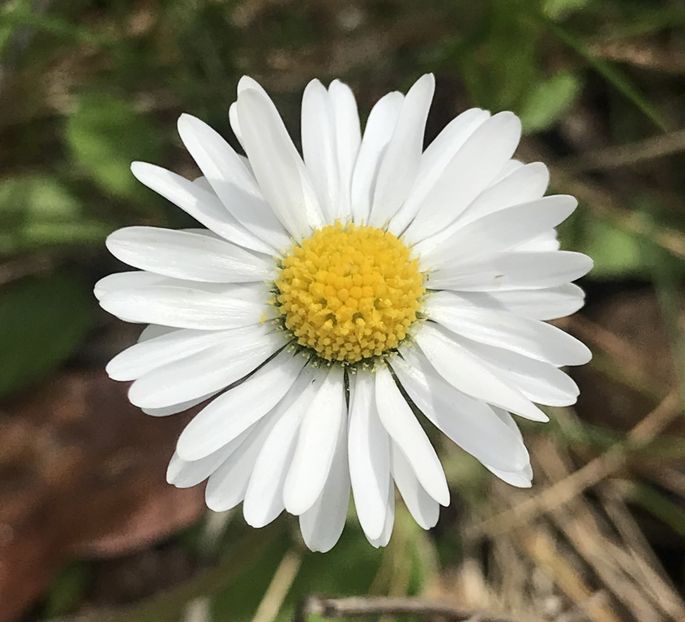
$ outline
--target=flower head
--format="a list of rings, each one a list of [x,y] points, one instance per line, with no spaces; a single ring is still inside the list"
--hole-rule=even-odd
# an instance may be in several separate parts
[[[206,403],[181,434],[167,473],[168,482],[183,488],[205,481],[207,506],[224,511],[242,503],[246,522],[259,528],[285,511],[298,516],[304,540],[312,550],[330,550],[343,530],[351,490],[362,529],[373,546],[387,545],[393,528],[396,488],[419,525],[430,529],[438,520],[439,506],[449,504],[449,489],[438,457],[418,418],[424,418],[499,477],[515,486],[530,486],[532,475],[528,454],[511,413],[540,422],[548,419],[536,404],[559,406],[575,403],[578,388],[560,367],[587,363],[591,354],[583,344],[545,321],[571,314],[583,305],[583,292],[571,282],[588,272],[592,262],[582,254],[560,251],[554,230],[577,206],[572,196],[545,196],[549,173],[542,163],[524,164],[511,158],[521,135],[516,115],[472,109],[457,116],[424,151],[424,127],[434,88],[433,76],[425,75],[404,95],[395,91],[381,98],[371,111],[362,136],[354,94],[338,80],[326,88],[316,79],[305,88],[302,105],[302,156],[297,152],[271,99],[255,81],[243,77],[229,114],[231,125],[248,158],[238,155],[220,135],[196,118],[182,114],[177,129],[204,176],[192,181],[151,164],[133,163],[133,175],[204,225],[202,229],[125,228],[111,234],[106,245],[115,256],[139,270],[104,277],[94,288],[103,308],[126,321],[148,324],[137,343],[114,358],[106,368],[113,379],[131,381],[130,400],[152,416],[166,416]]]

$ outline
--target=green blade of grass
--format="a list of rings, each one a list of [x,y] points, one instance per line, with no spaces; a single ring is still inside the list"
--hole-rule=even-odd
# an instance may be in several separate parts
[[[615,67],[610,63],[594,56],[583,42],[564,28],[545,17],[540,16],[551,32],[560,40],[573,50],[582,58],[598,73],[629,101],[634,105],[659,128],[664,131],[669,131],[669,124],[662,115],[634,85]]]

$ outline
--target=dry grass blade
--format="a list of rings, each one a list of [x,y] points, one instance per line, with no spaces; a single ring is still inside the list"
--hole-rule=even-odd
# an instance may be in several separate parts
[[[557,164],[567,173],[572,174],[595,170],[604,170],[630,166],[635,166],[654,159],[666,157],[685,150],[685,130],[678,130],[629,144],[614,146],[582,154],[561,161]]]
[[[600,489],[600,496],[604,510],[622,539],[622,544],[630,555],[640,573],[640,579],[646,589],[650,590],[658,600],[660,606],[667,614],[676,619],[685,617],[685,604],[670,582],[664,578],[666,574],[662,566],[615,486],[608,483]]]
[[[252,622],[271,622],[276,619],[283,603],[299,571],[302,561],[302,554],[291,550],[286,553],[280,563],[261,601],[253,618]]]
[[[621,622],[621,620],[602,599],[592,598],[593,592],[587,582],[571,561],[571,556],[559,554],[556,539],[549,528],[538,527],[534,529],[528,529],[519,537],[520,547],[524,554],[547,573],[568,599],[575,603],[592,622]]]
[[[390,615],[407,615],[420,616],[420,620],[440,619],[446,622],[514,622],[509,618],[489,615],[483,612],[463,610],[444,604],[411,598],[385,597],[364,597],[330,598],[319,596],[311,596],[303,602],[296,615],[295,622],[306,622],[309,615],[316,615],[334,619]]]
[[[622,467],[625,462],[625,447],[621,445],[612,447],[563,479],[553,484],[536,495],[529,497],[520,503],[509,509],[485,520],[480,524],[472,526],[467,534],[468,538],[485,534],[493,536],[509,531],[535,515],[551,511],[568,502],[588,488],[593,486]],[[672,391],[662,400],[660,404],[643,418],[628,434],[628,439],[634,443],[648,441],[680,414],[680,399],[677,391]]]
[[[629,543],[622,541],[616,534],[616,529],[601,516],[596,504],[592,505],[582,497],[576,497],[565,507],[549,514],[550,520],[564,535],[579,556],[606,589],[638,619],[642,622],[660,622],[668,612],[664,606],[664,594],[661,585],[654,589],[654,583],[646,580],[644,565],[637,550],[629,551]],[[568,476],[572,466],[569,458],[562,449],[548,443],[544,451],[538,452],[540,465],[549,479],[556,481]],[[683,616],[685,611],[680,604],[678,613]],[[666,597],[670,597],[670,590],[666,590]]]
[[[670,74],[680,75],[685,73],[685,54],[663,46],[650,45],[642,42],[609,41],[592,45],[589,50],[596,56],[606,60],[626,63],[637,67]]]

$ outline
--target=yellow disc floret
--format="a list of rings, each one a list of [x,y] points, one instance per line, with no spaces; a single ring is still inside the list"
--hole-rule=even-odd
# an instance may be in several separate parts
[[[276,300],[286,328],[294,335],[300,345],[313,349],[318,356],[328,361],[352,363],[380,355],[396,347],[406,337],[409,327],[416,320],[424,290],[423,279],[417,260],[411,257],[409,248],[393,234],[375,227],[336,223],[317,230],[286,256],[276,282]]]

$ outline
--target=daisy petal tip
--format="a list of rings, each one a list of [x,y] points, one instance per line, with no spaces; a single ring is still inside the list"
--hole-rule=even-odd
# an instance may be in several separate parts
[[[124,381],[125,379],[121,377],[121,372],[117,368],[115,363],[113,366],[111,360],[105,367],[105,371],[110,379],[116,381]]]
[[[177,487],[175,483],[177,479],[178,474],[178,470],[175,465],[176,460],[172,460],[169,464],[165,475],[165,479],[168,484]]]
[[[309,544],[305,542],[305,543],[310,550],[315,553],[326,553],[330,551],[335,545],[335,543],[327,543],[322,545],[316,544]]]
[[[262,89],[261,85],[257,81],[251,77],[247,75],[243,75],[238,82],[237,90],[238,94],[242,93],[243,91],[250,90],[256,90],[261,91]]]
[[[202,459],[212,452],[204,452],[196,446],[190,444],[184,437],[182,432],[177,442],[176,449],[176,453],[181,460],[192,462],[193,461]],[[145,409],[143,409],[144,413]]]
[[[517,488],[523,489],[527,489],[532,488],[532,480],[524,479],[519,480],[521,481],[513,481],[509,482],[511,485]]]
[[[146,408],[153,408],[157,405],[147,403],[143,396],[139,392],[138,386],[135,382],[129,387],[128,394],[128,398],[131,403],[141,409]]]
[[[250,527],[258,529],[266,526],[269,522],[254,512],[250,510],[249,506],[243,503],[243,517],[245,521]]]
[[[177,120],[177,128],[179,133],[183,138],[183,134],[192,129],[192,127],[200,120],[194,116],[184,112],[185,113],[181,113]]]
[[[217,498],[211,493],[206,490],[205,497],[205,503],[208,509],[214,512],[223,512],[229,509],[223,506],[221,502],[221,499]]]
[[[286,485],[283,498],[285,510],[289,513],[295,516],[300,516],[303,514],[313,506],[316,500],[310,501],[297,491],[293,491],[292,488],[289,488],[286,481]]]
[[[130,165],[130,171],[137,180],[145,185],[147,185],[145,180],[156,173],[156,172],[162,168],[153,164],[141,161],[133,161]]]
[[[362,525],[363,530],[366,537],[369,542],[377,541],[382,535],[385,524],[385,516],[383,516],[383,521],[375,521],[371,524],[366,524]]]
[[[435,75],[431,72],[422,75],[416,82],[413,88],[424,88],[434,92],[435,86]]]
[[[589,347],[581,343],[581,347],[579,347],[579,351],[576,358],[568,365],[579,366],[584,365],[589,363],[593,359],[593,354]],[[580,394],[578,389],[576,392],[576,397]]]

